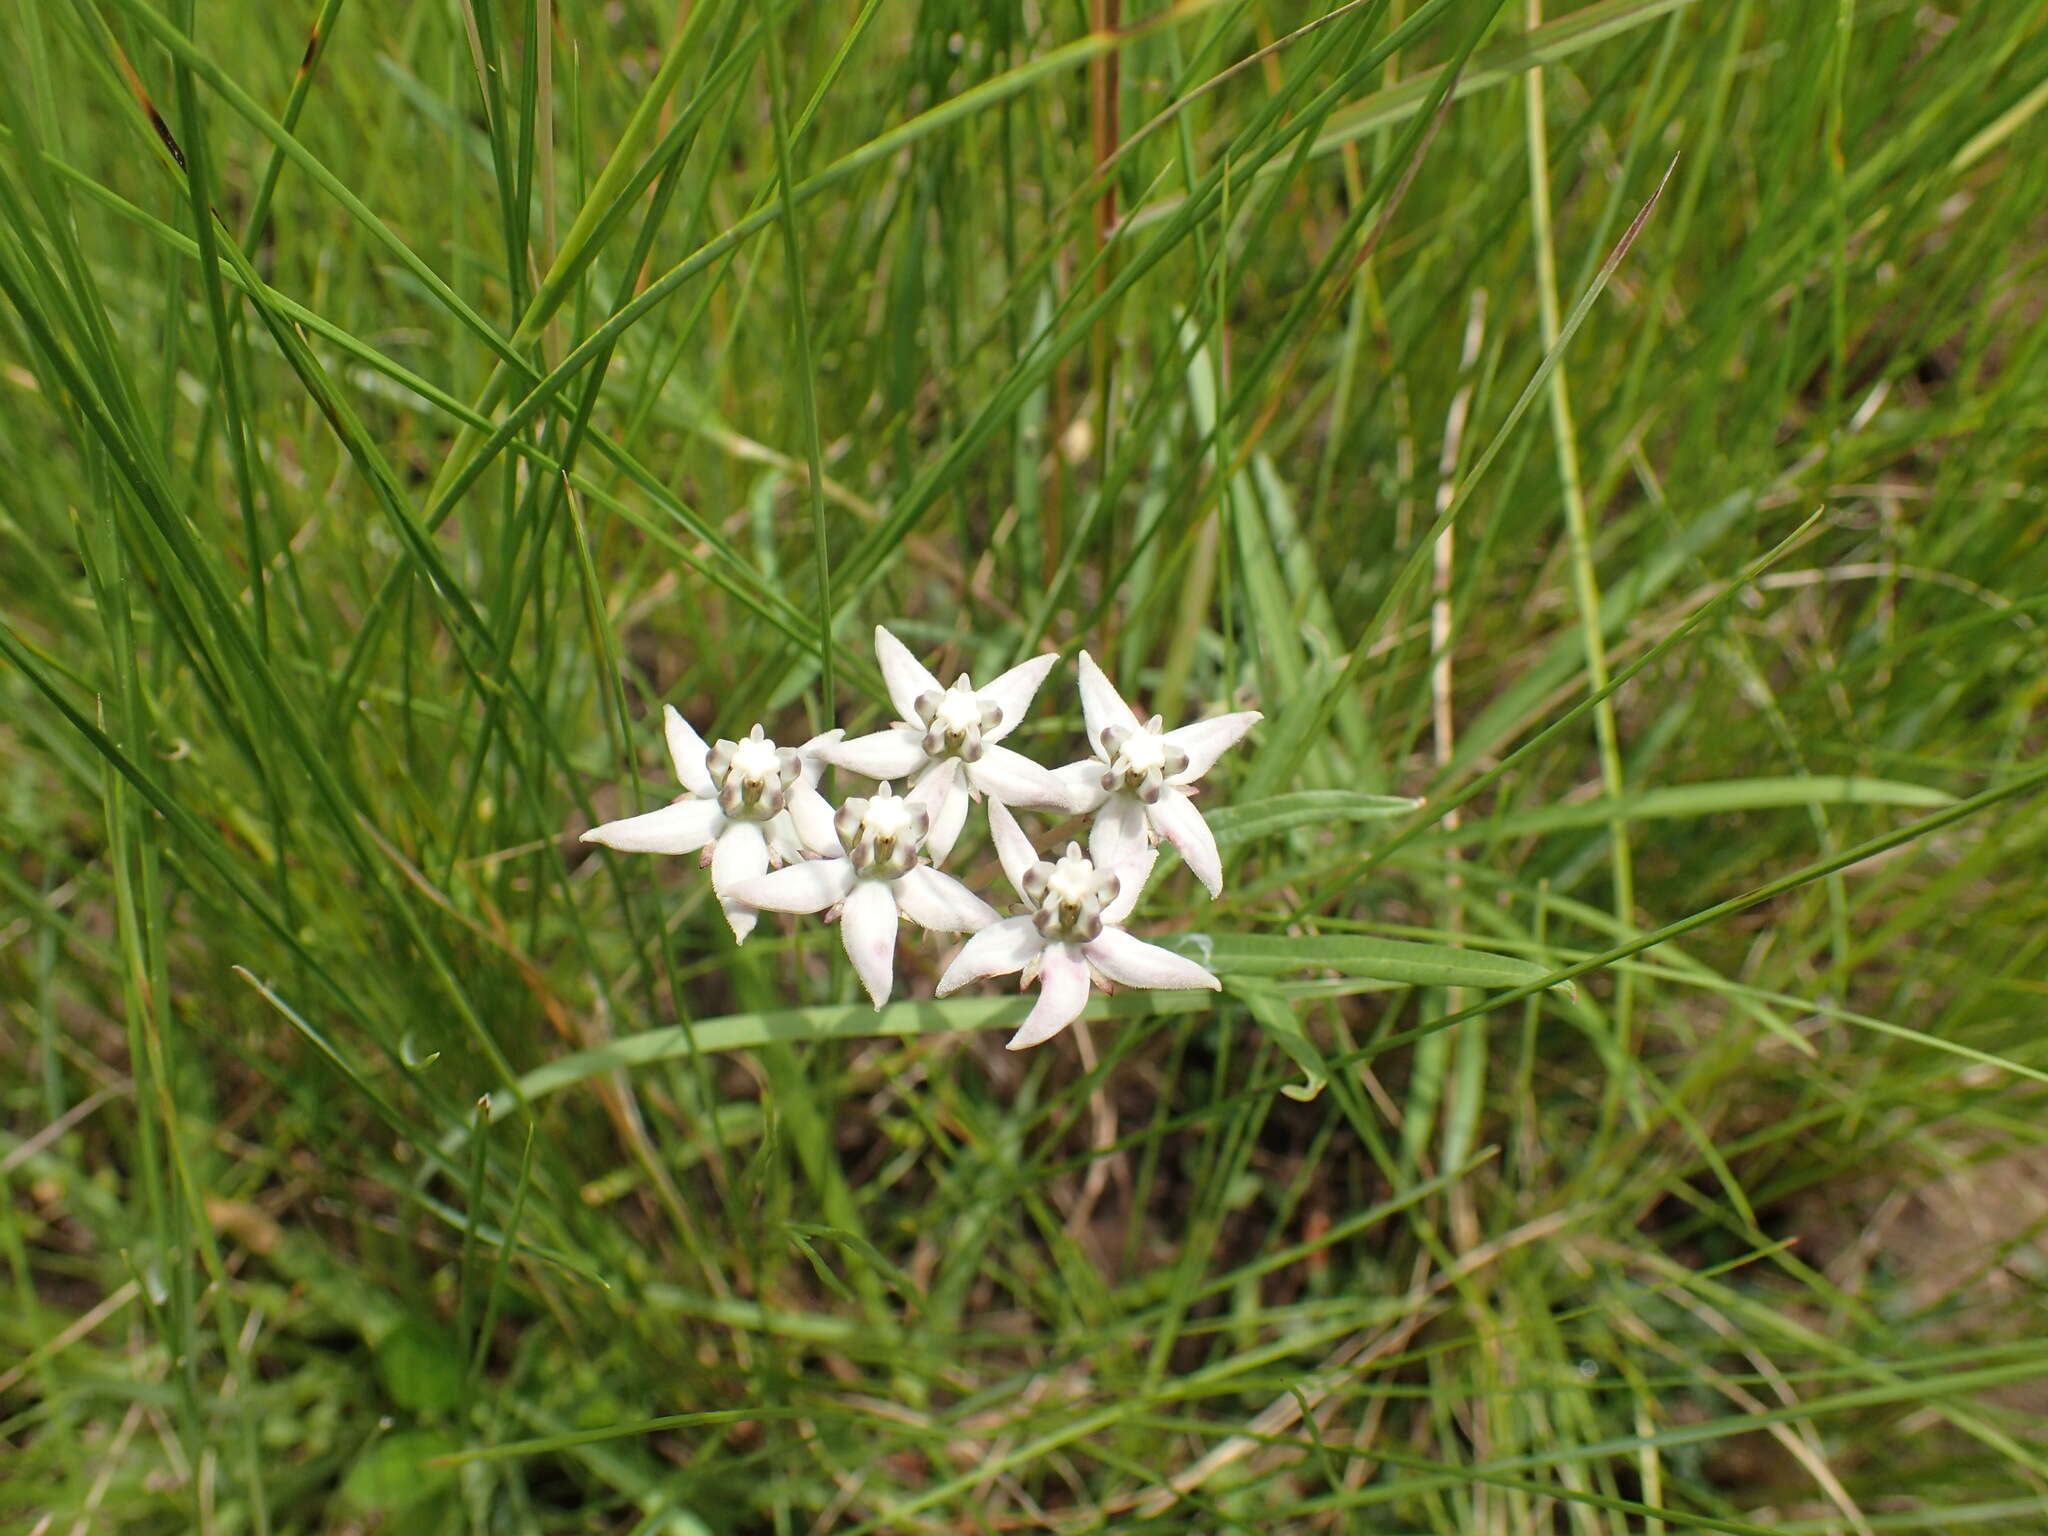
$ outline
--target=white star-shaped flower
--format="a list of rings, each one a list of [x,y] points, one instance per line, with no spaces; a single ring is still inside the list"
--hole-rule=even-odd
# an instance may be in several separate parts
[[[1015,728],[1058,656],[1050,654],[1034,657],[978,689],[964,673],[948,690],[886,628],[876,627],[876,655],[892,702],[902,718],[882,731],[820,747],[821,759],[878,781],[911,781],[927,797],[934,813],[925,852],[935,862],[948,859],[963,826],[971,797],[985,796],[992,802],[1027,808],[1066,810],[1069,792],[1049,770],[998,743]]]
[[[831,809],[815,786],[820,772],[816,750],[839,739],[836,731],[815,739],[801,749],[779,748],[756,723],[749,736],[737,742],[722,740],[710,748],[672,705],[664,708],[666,741],[678,779],[688,793],[663,809],[593,827],[580,838],[624,851],[683,854],[704,850],[701,862],[711,865],[713,886],[736,940],[743,942],[756,924],[757,912],[733,896],[734,886],[773,867],[801,859],[806,849],[833,846]]]
[[[876,1008],[883,1006],[892,992],[894,955],[899,913],[932,930],[956,933],[977,931],[997,921],[997,913],[957,880],[936,869],[919,855],[932,823],[930,804],[921,795],[897,796],[886,782],[873,797],[848,799],[833,818],[828,857],[793,863],[781,870],[744,881],[734,890],[736,898],[757,909],[809,914],[837,906],[843,946]]]
[[[991,832],[1006,875],[1030,908],[977,931],[943,973],[935,992],[942,997],[975,980],[1023,971],[1026,986],[1036,974],[1039,990],[1037,1002],[1007,1047],[1017,1051],[1044,1042],[1070,1025],[1086,1007],[1091,986],[1115,983],[1144,988],[1220,990],[1220,979],[1195,962],[1134,937],[1122,928],[1158,855],[1141,841],[1128,860],[1115,870],[1099,868],[1073,843],[1058,862],[1040,861],[1013,816],[998,802],[989,806]]]
[[[1191,798],[1191,789],[1224,751],[1236,744],[1263,715],[1254,711],[1225,714],[1166,732],[1158,715],[1142,723],[1085,650],[1077,662],[1086,736],[1099,756],[1056,770],[1056,776],[1068,787],[1073,812],[1095,815],[1088,846],[1095,864],[1115,867],[1135,849],[1154,845],[1161,838],[1174,845],[1212,897],[1221,893],[1221,859],[1214,837]]]

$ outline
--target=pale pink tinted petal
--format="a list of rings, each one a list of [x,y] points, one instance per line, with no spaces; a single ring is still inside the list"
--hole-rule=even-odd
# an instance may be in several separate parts
[[[982,758],[966,766],[968,782],[992,800],[1015,806],[1065,812],[1071,799],[1067,786],[1050,771],[1020,754],[999,745],[985,745]]]
[[[1136,938],[1121,928],[1106,927],[1097,938],[1083,947],[1088,961],[1101,973],[1117,983],[1132,987],[1162,989],[1220,989],[1220,979],[1196,962]]]
[[[769,850],[771,866],[779,866],[799,861],[804,857],[805,849],[792,817],[785,811],[776,815],[762,826]]]
[[[907,722],[916,720],[915,700],[924,693],[943,690],[939,681],[885,628],[877,626],[875,638],[877,660],[894,707],[899,718]]]
[[[878,880],[857,880],[846,898],[840,919],[842,943],[872,1002],[878,1009],[887,1001],[893,986],[893,963],[899,910],[889,882]]]
[[[716,790],[706,766],[708,747],[695,730],[673,706],[664,706],[665,735],[673,766],[679,780],[691,793],[708,798],[714,797]]]
[[[1238,743],[1263,717],[1258,711],[1229,714],[1201,721],[1164,733],[1162,740],[1187,752],[1190,760],[1187,770],[1170,778],[1172,784],[1189,784],[1204,776],[1223,752]]]
[[[1213,897],[1220,894],[1222,879],[1220,856],[1213,834],[1193,802],[1183,792],[1168,786],[1147,812],[1152,827],[1181,853],[1188,866]]]
[[[845,858],[798,861],[772,873],[742,880],[722,890],[723,895],[754,909],[803,914],[819,912],[845,898],[854,882],[852,863]]]
[[[940,977],[935,994],[942,997],[973,981],[1016,973],[1046,947],[1029,916],[1001,919],[973,935]]]
[[[714,847],[712,865],[712,882],[737,941],[744,941],[755,925],[757,915],[754,906],[735,895],[735,887],[765,873],[769,865],[769,849],[760,825],[750,822],[727,822]]]
[[[1021,1050],[1039,1044],[1067,1028],[1086,1007],[1090,989],[1086,962],[1074,946],[1067,944],[1047,945],[1041,967],[1037,1002],[1016,1034],[1006,1043],[1009,1050]]]
[[[833,826],[833,811],[828,802],[811,784],[800,781],[787,791],[787,810],[777,820],[789,818],[799,842],[810,851],[831,859],[844,854]]]
[[[1108,796],[1102,788],[1101,779],[1108,765],[1096,759],[1088,759],[1053,770],[1053,775],[1067,791],[1067,810],[1074,814],[1087,814],[1098,809]]]
[[[655,811],[593,827],[582,834],[581,841],[599,843],[622,851],[682,854],[697,851],[717,837],[726,820],[714,800],[684,799]]]
[[[930,819],[929,831],[924,847],[925,854],[933,863],[942,863],[948,858],[964,826],[969,806],[968,785],[957,758],[948,758],[938,763],[921,779],[906,798],[924,807]]]
[[[1136,716],[1085,649],[1079,656],[1078,674],[1087,740],[1091,752],[1102,748],[1102,731],[1113,726],[1135,731],[1140,727]]]
[[[922,744],[922,732],[899,726],[864,736],[817,747],[816,756],[824,761],[872,779],[898,781],[905,779],[928,760]]]
[[[998,801],[992,799],[987,806],[991,833],[1005,876],[1021,896],[1023,876],[1039,860],[1036,851],[1010,811]]]
[[[976,690],[978,697],[996,704],[1001,712],[998,723],[981,734],[985,744],[999,741],[1016,727],[1049,672],[1058,659],[1057,654],[1049,653],[1033,658],[1009,670],[987,685]]]
[[[905,916],[927,929],[947,933],[970,933],[995,923],[999,914],[959,881],[928,865],[915,866],[894,882],[896,904]]]
[[[1147,846],[1140,852],[1111,867],[1119,880],[1119,893],[1115,899],[1103,907],[1102,916],[1106,923],[1119,924],[1127,920],[1140,897],[1158,859],[1157,849]]]
[[[1091,827],[1088,847],[1090,860],[1099,868],[1114,869],[1136,857],[1149,847],[1145,806],[1133,796],[1120,793],[1108,797],[1097,813]]]

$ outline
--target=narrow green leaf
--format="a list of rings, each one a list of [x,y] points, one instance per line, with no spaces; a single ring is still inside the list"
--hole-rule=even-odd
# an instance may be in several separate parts
[[[1175,947],[1201,960],[1223,976],[1275,976],[1306,969],[1326,970],[1415,986],[1515,987],[1540,982],[1549,972],[1546,967],[1524,959],[1484,951],[1366,936],[1290,936],[1265,934],[1193,935],[1182,936]]]
[[[1439,845],[1472,843],[1602,825],[1617,821],[1689,818],[1786,807],[1867,805],[1934,809],[1953,804],[1955,797],[1941,790],[1906,782],[1847,776],[1790,776],[1688,784],[1513,813],[1488,820],[1476,819],[1456,829],[1439,829],[1424,840]]]
[[[1345,790],[1315,790],[1273,796],[1249,805],[1222,807],[1207,813],[1207,820],[1219,846],[1230,846],[1306,826],[1326,826],[1338,823],[1377,820],[1400,816],[1421,808],[1423,800]]]

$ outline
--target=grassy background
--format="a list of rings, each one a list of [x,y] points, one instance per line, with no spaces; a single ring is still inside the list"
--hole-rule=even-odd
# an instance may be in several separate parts
[[[1491,0],[1202,4],[391,4],[42,0],[0,15],[0,603],[0,1517],[46,1532],[1919,1531],[2048,1529],[2045,797],[2048,19],[2033,6],[1862,0],[1613,0],[1550,16]],[[881,720],[874,622],[980,676],[1045,645],[1089,648],[1170,720],[1249,703],[1268,721],[1211,782],[1238,822],[1220,904],[1176,870],[1147,905],[1151,931],[1324,936],[1316,975],[1274,978],[1241,953],[1224,998],[1099,1003],[1091,1028],[1019,1059],[1002,1053],[1003,996],[866,1011],[829,928],[773,923],[737,951],[694,868],[578,847],[580,828],[666,799],[660,702],[723,734]],[[1582,977],[1575,991],[1385,986],[1356,936],[1470,945]],[[1066,669],[1017,744],[1063,762],[1078,732]],[[1356,791],[1430,797],[1413,816],[1354,818]],[[928,997],[941,947],[909,942],[903,994]],[[975,836],[958,867],[994,889]]]

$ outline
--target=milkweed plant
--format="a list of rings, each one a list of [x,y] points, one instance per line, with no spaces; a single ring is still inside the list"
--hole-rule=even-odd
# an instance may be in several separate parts
[[[1142,720],[1085,649],[1076,666],[1089,757],[1051,770],[1005,745],[1059,658],[1037,655],[982,686],[963,673],[947,688],[886,628],[876,628],[876,655],[897,720],[882,730],[849,740],[837,729],[794,747],[778,745],[757,723],[745,738],[709,744],[671,705],[664,713],[667,746],[684,795],[661,809],[593,827],[581,839],[624,851],[699,856],[736,941],[745,942],[763,911],[819,915],[837,923],[847,957],[878,1010],[893,994],[899,919],[906,918],[932,933],[967,936],[936,984],[939,997],[980,980],[1016,975],[1038,998],[1008,1047],[1021,1050],[1053,1038],[1079,1017],[1096,988],[1220,989],[1208,967],[1136,936],[1128,927],[1164,843],[1175,848],[1212,899],[1222,891],[1218,842],[1194,801],[1200,779],[1263,718],[1257,711],[1232,712],[1166,730],[1158,714]],[[946,870],[975,802],[983,802],[999,864],[1019,900],[1006,916]],[[1090,818],[1087,840],[1042,858],[1016,817],[1017,810]],[[825,767],[877,781],[877,789],[831,806],[818,787]]]

